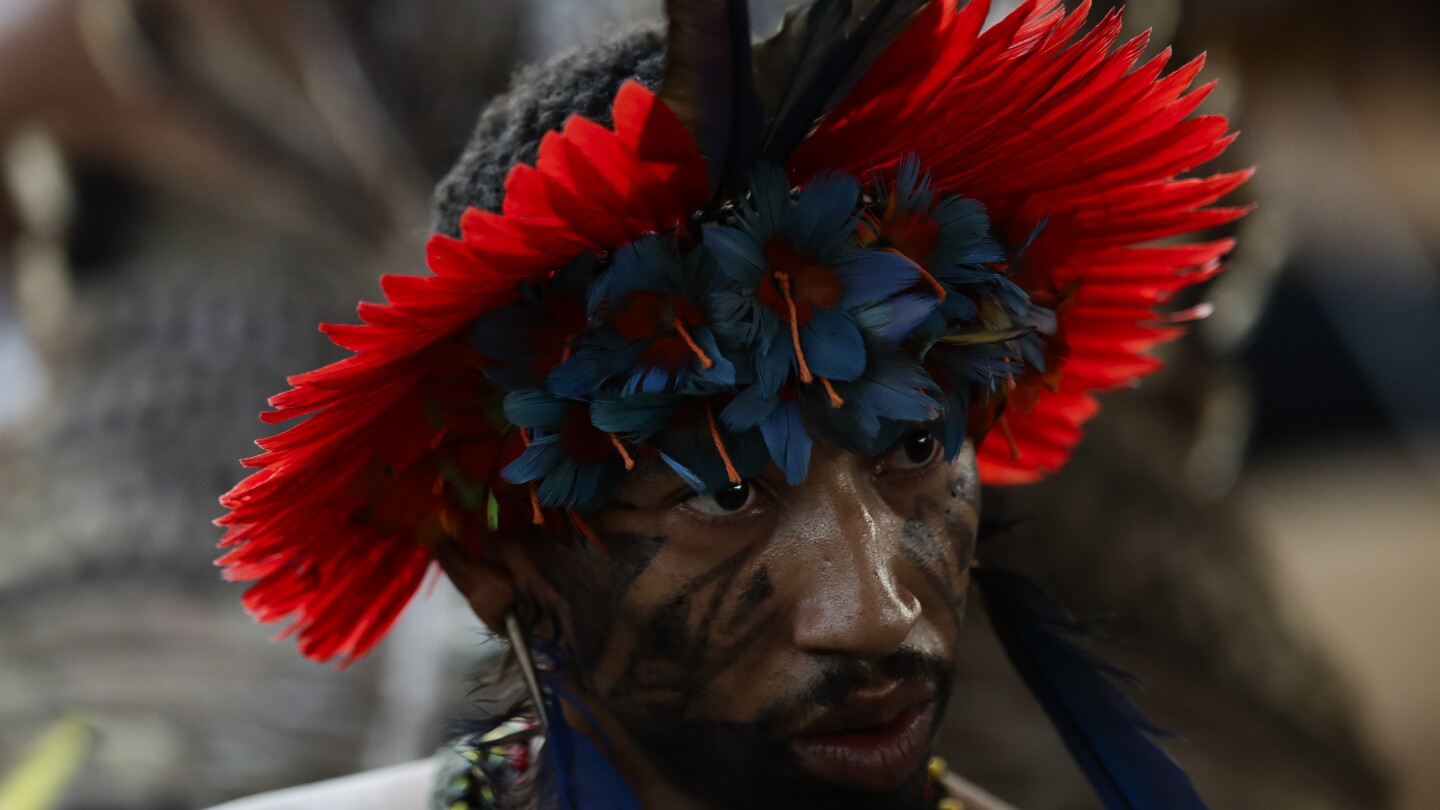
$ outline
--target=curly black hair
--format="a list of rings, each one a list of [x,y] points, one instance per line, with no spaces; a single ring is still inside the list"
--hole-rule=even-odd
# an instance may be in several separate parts
[[[665,40],[662,27],[647,25],[583,47],[542,64],[525,67],[516,73],[510,90],[491,101],[482,112],[461,157],[435,190],[432,227],[434,231],[458,237],[460,217],[469,206],[498,213],[504,196],[504,182],[511,168],[518,163],[535,163],[540,141],[546,132],[560,128],[568,117],[576,113],[608,127],[612,125],[611,104],[621,84],[634,78],[652,90],[658,87],[664,66]]]

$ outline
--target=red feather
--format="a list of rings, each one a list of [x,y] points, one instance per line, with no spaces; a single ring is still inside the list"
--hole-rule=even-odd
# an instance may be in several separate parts
[[[622,87],[614,103],[614,132],[577,117],[546,137],[535,167],[517,166],[508,177],[502,215],[470,209],[461,220],[462,240],[436,234],[426,249],[431,276],[387,276],[381,283],[388,303],[360,305],[361,324],[321,327],[335,343],[356,353],[327,367],[291,378],[292,389],[273,398],[266,423],[311,418],[259,443],[264,453],[244,462],[259,469],[222,498],[225,553],[218,562],[231,580],[252,582],[245,605],[262,622],[288,621],[303,653],[312,659],[352,661],[378,642],[422,583],[435,544],[448,536],[474,548],[489,529],[485,504],[466,501],[498,481],[498,471],[517,450],[489,423],[484,410],[496,395],[476,371],[479,360],[468,342],[467,327],[481,312],[516,300],[520,281],[538,279],[584,251],[611,252],[647,232],[665,231],[681,225],[706,202],[710,183],[703,159],[677,118],[645,88],[633,82]]]
[[[999,234],[1012,245],[1023,244],[1043,220],[1047,224],[1018,267],[1016,281],[1041,303],[1057,307],[1058,328],[1049,354],[1057,367],[1019,379],[1008,397],[1007,412],[979,449],[982,480],[996,485],[1034,481],[1062,466],[1098,406],[1089,392],[1124,386],[1161,366],[1148,352],[1182,331],[1162,322],[1155,309],[1178,290],[1215,275],[1231,241],[1159,246],[1152,242],[1228,223],[1246,213],[1246,208],[1206,208],[1250,178],[1248,171],[1197,179],[1176,178],[1218,156],[1234,138],[1223,116],[1190,117],[1213,85],[1191,89],[1204,58],[1162,76],[1169,50],[1140,65],[1149,38],[1143,36],[1117,47],[1121,18],[1113,12],[1083,35],[1088,2],[1067,16],[1056,0],[1033,0],[983,32],[989,1],[936,0],[919,15],[794,155],[787,168],[797,185],[827,169],[869,177],[872,170],[890,171],[907,153],[917,153],[940,189],[984,201]]]

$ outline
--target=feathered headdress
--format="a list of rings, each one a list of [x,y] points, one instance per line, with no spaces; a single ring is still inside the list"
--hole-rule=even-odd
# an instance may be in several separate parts
[[[613,130],[578,116],[542,139],[536,164],[510,170],[501,213],[467,210],[457,238],[435,234],[427,248],[430,276],[383,278],[387,303],[360,305],[361,324],[322,327],[352,357],[293,379],[264,421],[310,418],[261,443],[255,472],[227,495],[222,564],[229,579],[252,582],[245,605],[264,622],[287,620],[307,657],[355,659],[377,643],[421,584],[437,542],[479,548],[487,535],[515,522],[570,524],[589,536],[585,516],[611,496],[638,455],[660,458],[699,491],[711,491],[777,464],[793,482],[804,478],[813,441],[874,453],[915,422],[929,423],[952,457],[968,435],[978,437],[981,480],[992,485],[1032,482],[1062,465],[1097,407],[1093,392],[1125,385],[1160,366],[1146,351],[1180,333],[1156,308],[1178,290],[1213,276],[1232,242],[1175,243],[1172,237],[1233,221],[1244,209],[1209,207],[1248,178],[1248,172],[1176,179],[1220,154],[1233,139],[1222,116],[1191,116],[1211,86],[1192,87],[1202,59],[1162,76],[1170,51],[1141,64],[1147,36],[1119,45],[1117,12],[1085,31],[1088,1],[1068,15],[1058,0],[1033,0],[986,30],[988,1],[823,0],[790,12],[776,35],[753,45],[744,0],[670,0],[668,61],[658,94],[631,81],[613,99]]]

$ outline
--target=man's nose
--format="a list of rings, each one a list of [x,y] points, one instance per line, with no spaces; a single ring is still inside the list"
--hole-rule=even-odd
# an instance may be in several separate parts
[[[896,576],[904,523],[875,492],[847,472],[825,486],[826,497],[810,499],[816,513],[799,517],[810,526],[801,542],[800,560],[805,587],[797,603],[793,627],[795,645],[806,652],[843,654],[875,661],[899,650],[920,618],[920,602]]]

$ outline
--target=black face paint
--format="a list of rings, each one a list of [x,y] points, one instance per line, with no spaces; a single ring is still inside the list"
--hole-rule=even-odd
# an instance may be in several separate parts
[[[567,546],[545,544],[542,549],[538,567],[547,581],[567,602],[575,637],[567,640],[573,658],[571,670],[582,688],[588,688],[590,679],[609,646],[621,602],[635,581],[651,564],[665,541],[665,537],[636,534],[607,534],[604,539],[608,555],[587,543]]]
[[[734,611],[726,621],[724,629],[728,631],[735,631],[745,626],[758,608],[764,605],[774,594],[774,588],[769,576],[768,568],[760,567],[752,576],[740,595]]]
[[[636,641],[616,684],[600,699],[670,784],[719,806],[788,810],[811,807],[844,810],[909,810],[917,806],[926,780],[922,759],[913,776],[897,789],[884,794],[861,794],[818,778],[802,769],[782,738],[813,712],[841,704],[858,690],[880,679],[933,684],[939,697],[936,717],[940,716],[950,688],[951,663],[905,649],[875,663],[841,656],[815,658],[819,669],[804,688],[777,700],[752,722],[738,723],[700,718],[692,710],[719,676],[729,670],[778,614],[769,605],[776,593],[767,567],[753,563],[749,550],[733,555],[681,586],[641,620]],[[601,615],[582,608],[576,621],[576,633]]]
[[[914,517],[903,525],[900,549],[905,559],[919,571],[936,594],[950,610],[957,625],[965,607],[967,594],[962,574],[973,558],[975,549],[975,532],[956,517],[952,510],[940,506],[930,499],[917,496],[914,506]],[[940,532],[932,524],[937,519],[942,523]]]
[[[686,715],[694,701],[760,637],[763,626],[773,620],[775,612],[762,610],[773,594],[767,569],[761,567],[751,573],[738,598],[730,598],[750,557],[750,550],[740,551],[685,584],[646,616],[639,628],[636,644],[615,687],[605,697],[610,701],[622,701],[663,716]]]

